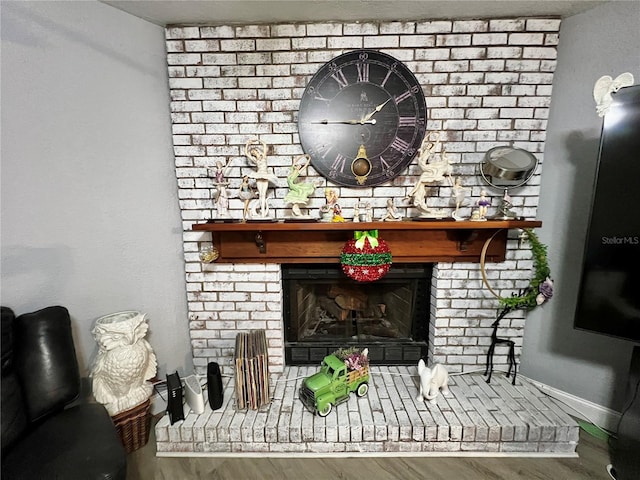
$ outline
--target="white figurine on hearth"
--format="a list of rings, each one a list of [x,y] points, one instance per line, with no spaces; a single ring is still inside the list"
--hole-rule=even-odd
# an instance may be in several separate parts
[[[448,373],[445,367],[439,363],[434,365],[430,368],[426,366],[424,360],[420,359],[417,366],[419,378],[419,393],[416,399],[418,401],[428,401],[434,405],[437,401],[437,396],[441,391],[443,395],[448,395]]]
[[[103,404],[108,412],[112,416],[135,407],[150,398],[154,387],[149,381],[156,375],[157,367],[156,357],[150,345],[145,338],[148,328],[146,315],[136,311],[126,311],[108,315],[98,319],[92,332],[99,348],[91,373],[93,394],[97,402]]]

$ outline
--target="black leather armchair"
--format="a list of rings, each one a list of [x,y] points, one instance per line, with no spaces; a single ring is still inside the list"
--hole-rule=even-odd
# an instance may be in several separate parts
[[[100,403],[74,403],[80,394],[80,378],[71,330],[69,313],[65,307],[55,306],[16,317],[10,308],[1,307],[1,368],[2,479],[58,479],[65,480],[126,479],[126,453],[110,416]]]

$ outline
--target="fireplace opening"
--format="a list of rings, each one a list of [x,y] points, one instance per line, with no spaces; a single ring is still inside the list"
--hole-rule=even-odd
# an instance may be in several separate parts
[[[284,301],[285,347],[285,361],[287,365],[317,364],[327,355],[340,348],[355,346],[369,349],[370,363],[382,365],[400,365],[415,364],[421,358],[427,359],[429,323],[430,282],[432,271],[432,264],[406,264],[392,265],[389,273],[379,280],[369,283],[356,282],[343,273],[340,265],[313,265],[282,265]]]

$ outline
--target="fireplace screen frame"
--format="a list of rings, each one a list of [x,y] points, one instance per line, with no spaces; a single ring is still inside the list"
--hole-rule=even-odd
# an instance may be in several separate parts
[[[340,264],[282,264],[284,334],[285,338],[285,364],[290,365],[318,364],[327,355],[340,348],[355,346],[369,349],[370,363],[381,365],[415,365],[421,357],[427,362],[430,313],[431,281],[433,264],[394,264],[387,275],[375,282],[369,283],[356,282],[343,273]],[[402,288],[409,291],[412,315],[411,327],[396,338],[383,339],[381,338],[360,340],[352,337],[306,340],[299,340],[299,325],[295,325],[290,319],[296,313],[299,289],[315,285],[329,284],[332,282],[346,289],[356,288],[364,291],[370,287],[373,291],[380,292],[387,285],[393,289],[403,282],[406,286]],[[345,321],[357,323],[359,319],[350,317]]]

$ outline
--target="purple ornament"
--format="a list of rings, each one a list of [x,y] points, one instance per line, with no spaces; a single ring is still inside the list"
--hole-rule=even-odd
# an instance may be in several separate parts
[[[539,286],[539,292],[543,295],[546,300],[552,298],[553,294],[553,282],[548,276]]]

